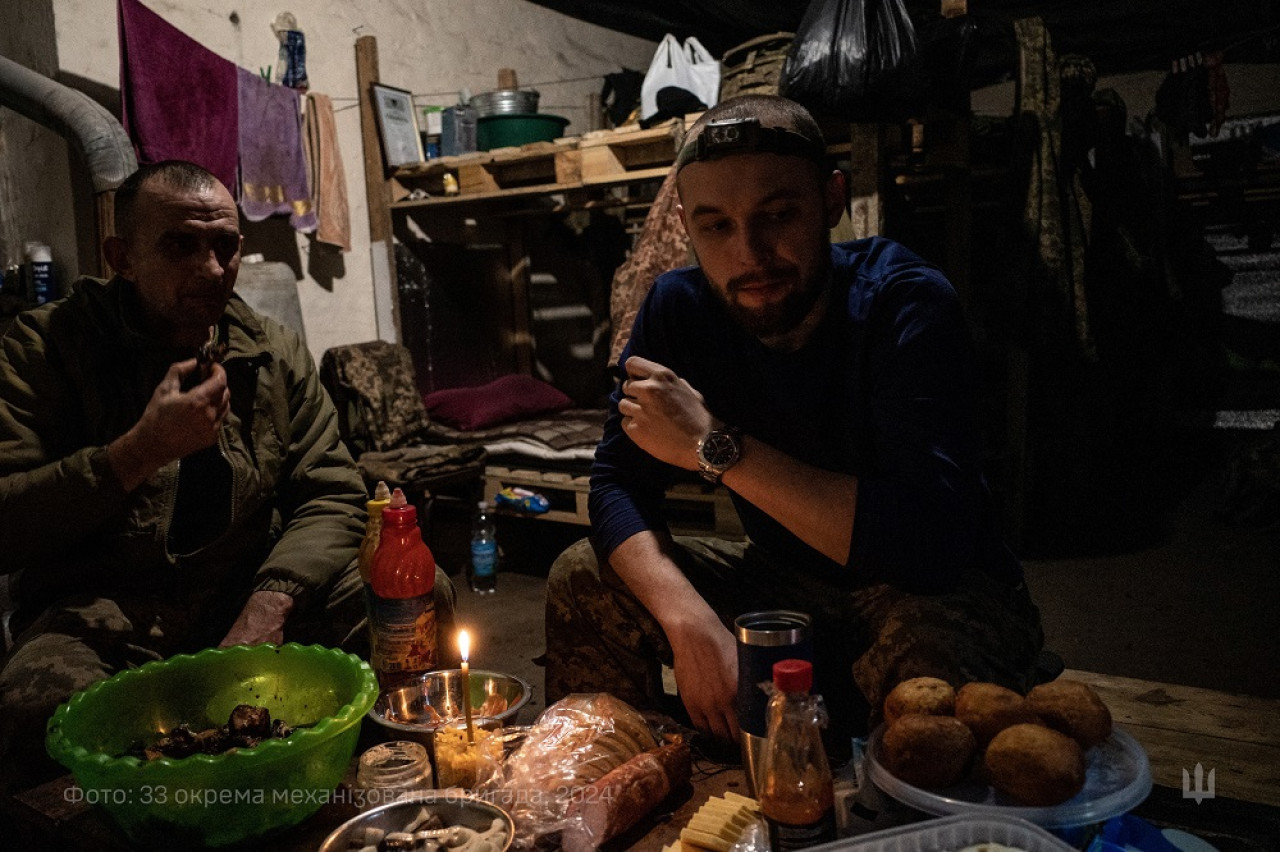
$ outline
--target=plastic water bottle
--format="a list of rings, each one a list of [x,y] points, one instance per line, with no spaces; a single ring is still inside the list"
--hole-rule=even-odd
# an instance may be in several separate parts
[[[28,267],[32,301],[39,306],[57,298],[56,286],[53,273],[51,253],[49,246],[39,242],[26,242],[25,251]]]
[[[480,501],[477,505],[477,510],[472,527],[470,568],[468,573],[469,585],[474,592],[481,594],[488,594],[496,592],[497,578],[498,548],[496,534],[496,526],[487,501]]]

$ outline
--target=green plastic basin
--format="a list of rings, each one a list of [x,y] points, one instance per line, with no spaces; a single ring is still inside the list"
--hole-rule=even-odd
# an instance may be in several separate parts
[[[553,140],[560,137],[570,120],[557,115],[525,113],[508,113],[483,116],[477,119],[477,149],[484,151],[505,147],[514,147],[533,142]]]
[[[79,692],[56,710],[47,727],[47,752],[71,771],[85,801],[105,809],[133,841],[146,847],[169,849],[227,845],[301,822],[331,799],[354,753],[362,719],[380,692],[372,668],[358,657],[330,648],[291,644],[230,647],[177,656],[120,673]],[[273,717],[302,728],[285,737],[223,754],[148,761],[123,755],[135,741],[150,742],[182,721],[195,730],[225,724],[232,709],[241,703],[267,707]]]

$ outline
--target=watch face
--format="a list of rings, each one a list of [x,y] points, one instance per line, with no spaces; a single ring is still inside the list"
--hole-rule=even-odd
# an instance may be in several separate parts
[[[701,445],[701,455],[704,462],[709,465],[716,468],[723,468],[733,464],[737,460],[739,453],[738,443],[732,435],[724,431],[716,430],[708,434]]]

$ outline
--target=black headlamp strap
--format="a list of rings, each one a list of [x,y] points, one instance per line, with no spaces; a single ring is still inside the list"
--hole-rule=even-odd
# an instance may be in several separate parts
[[[769,153],[800,157],[824,166],[826,158],[825,148],[820,142],[783,128],[763,127],[757,118],[739,118],[709,122],[696,137],[683,146],[676,159],[677,171],[692,162],[717,159],[724,156],[743,153]]]

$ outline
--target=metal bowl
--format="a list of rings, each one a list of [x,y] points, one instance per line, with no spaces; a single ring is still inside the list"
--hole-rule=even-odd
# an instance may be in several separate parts
[[[403,685],[382,692],[367,715],[385,729],[393,738],[417,741],[427,745],[434,755],[434,732],[447,725],[459,723],[464,717],[462,698],[462,681],[460,668],[428,672]],[[492,671],[472,669],[469,678],[474,725],[492,730],[509,723],[530,700],[531,690],[529,683],[516,676]]]
[[[329,835],[320,848],[320,852],[342,852],[370,845],[366,841],[366,830],[371,829],[388,833],[403,830],[424,809],[439,816],[446,826],[459,826],[479,832],[485,832],[491,828],[495,820],[500,820],[505,828],[505,841],[497,847],[503,852],[511,848],[514,835],[514,824],[511,816],[502,808],[476,797],[464,794],[456,790],[440,790],[415,793],[401,800],[374,808],[347,821]],[[440,843],[441,848],[457,844]]]
[[[539,92],[532,90],[510,89],[500,89],[473,95],[468,102],[477,111],[477,115],[481,117],[493,115],[517,113],[537,113],[540,96]]]

